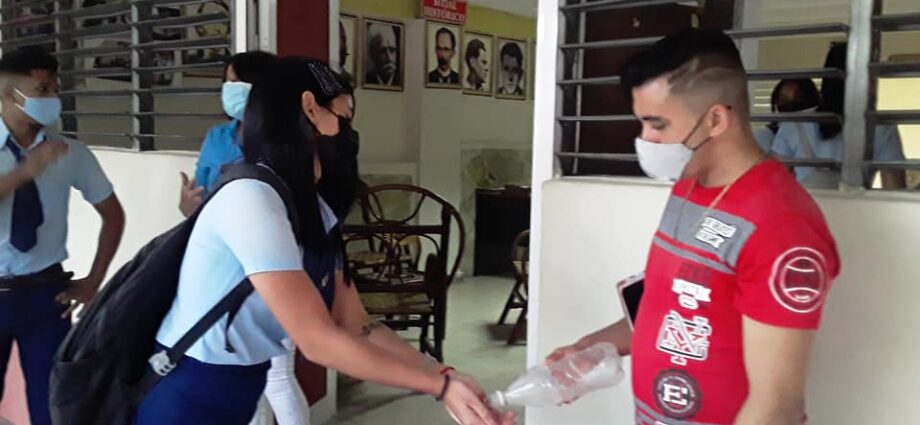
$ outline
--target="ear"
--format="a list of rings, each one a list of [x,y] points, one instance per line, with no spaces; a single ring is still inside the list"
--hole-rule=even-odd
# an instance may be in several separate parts
[[[318,105],[315,96],[312,92],[308,91],[304,91],[301,98],[302,106],[302,111],[313,124],[316,125],[318,117],[317,113]]]
[[[731,122],[734,118],[729,107],[719,104],[713,106],[709,113],[707,118],[710,129],[709,136],[714,138],[720,136],[726,132],[730,126]]]

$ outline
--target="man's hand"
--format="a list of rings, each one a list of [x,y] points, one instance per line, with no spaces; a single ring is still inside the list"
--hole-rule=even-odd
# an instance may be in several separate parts
[[[180,210],[185,217],[190,217],[202,202],[202,196],[204,191],[204,187],[198,186],[194,179],[190,180],[187,174],[183,172],[180,173],[181,181]]]
[[[473,378],[456,372],[450,372],[450,382],[443,400],[445,407],[450,415],[459,425],[512,425],[516,423],[515,415],[511,412],[499,414],[486,404],[486,394]]]
[[[64,141],[54,141],[48,140],[40,144],[26,156],[20,166],[24,176],[30,180],[33,180],[42,174],[46,169],[57,161],[62,156],[67,153],[69,147]]]
[[[67,318],[77,308],[82,305],[87,304],[95,297],[101,284],[101,279],[89,277],[73,282],[67,289],[56,296],[55,300],[60,303],[70,307],[62,314],[61,318]]]
[[[565,357],[583,350],[589,347],[581,341],[577,342],[577,343],[566,346],[561,347],[554,350],[551,354],[547,356],[544,362],[547,365],[551,365],[561,360]]]

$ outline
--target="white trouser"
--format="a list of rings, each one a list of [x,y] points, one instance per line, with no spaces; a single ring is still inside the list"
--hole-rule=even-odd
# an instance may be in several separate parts
[[[278,425],[310,425],[310,412],[308,403],[298,383],[294,372],[295,356],[295,348],[291,340],[285,340],[284,344],[288,351],[285,355],[276,357],[271,360],[271,366],[267,374],[267,382],[263,396],[260,400],[255,416],[249,425],[272,425],[273,412]]]

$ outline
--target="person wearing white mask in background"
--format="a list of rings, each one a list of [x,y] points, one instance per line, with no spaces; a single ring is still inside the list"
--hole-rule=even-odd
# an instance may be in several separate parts
[[[842,161],[844,151],[844,141],[841,122],[812,123],[785,122],[781,124],[775,138],[772,151],[781,158],[802,159],[829,159]],[[877,125],[871,143],[874,160],[900,161],[905,159],[898,127],[890,125]],[[795,173],[798,181],[808,188],[837,189],[842,175],[838,169],[808,167],[795,167]],[[838,77],[827,77],[822,80],[820,112],[831,112],[842,116],[844,111],[845,80]],[[846,70],[847,43],[843,42],[832,43],[825,62],[825,68]],[[904,170],[886,170],[881,172],[882,187],[888,189],[902,189],[906,187],[906,174]]]
[[[225,67],[221,96],[223,110],[231,119],[226,123],[215,126],[210,129],[202,146],[195,174],[195,179],[191,180],[182,172],[182,193],[179,208],[186,217],[193,213],[217,182],[223,166],[243,161],[241,144],[242,122],[252,84],[260,78],[278,60],[275,55],[260,51],[252,51],[231,56]],[[289,353],[272,359],[265,390],[251,425],[270,425],[277,421],[278,425],[310,425],[309,405],[297,381],[293,368],[295,352],[292,342],[285,341]]]
[[[624,319],[549,355],[550,364],[570,353],[604,342],[614,343],[622,354],[630,354],[637,425],[749,425],[760,424],[795,425],[805,424],[805,385],[812,343],[820,323],[824,301],[840,268],[835,242],[817,205],[781,162],[771,159],[757,144],[751,130],[747,76],[734,41],[721,31],[690,29],[668,36],[629,61],[621,73],[623,87],[632,95],[633,111],[643,126],[636,144],[640,165],[649,176],[675,182],[647,258],[644,287],[634,331]]]
[[[813,81],[805,78],[798,79],[784,79],[778,82],[771,94],[771,112],[775,113],[814,112],[820,103],[820,94]],[[771,122],[753,132],[758,144],[762,149],[768,152],[772,151],[774,140],[781,124],[777,122]]]
[[[62,111],[57,60],[40,48],[29,47],[6,51],[0,59],[2,118],[0,122],[0,400],[3,395],[3,382],[13,342],[17,344],[25,383],[31,425],[50,425],[49,402],[49,379],[54,354],[71,327],[70,315],[74,308],[93,300],[121,241],[125,221],[123,209],[99,163],[87,146],[77,141],[64,138],[47,128],[57,123]],[[73,282],[60,264],[69,257],[66,248],[71,188],[77,189],[88,203],[92,204],[102,221],[95,258],[87,277]]]
[[[278,59],[275,55],[261,51],[238,53],[231,57],[225,65],[221,90],[221,99],[223,110],[230,120],[209,129],[201,148],[193,180],[184,173],[180,175],[182,182],[179,208],[184,216],[189,217],[200,204],[202,200],[217,182],[223,166],[241,161],[243,156],[240,145],[242,130],[241,124],[249,93],[253,83],[262,76],[266,69]]]

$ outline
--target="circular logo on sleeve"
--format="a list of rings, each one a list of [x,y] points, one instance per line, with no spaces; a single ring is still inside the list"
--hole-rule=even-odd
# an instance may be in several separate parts
[[[823,304],[828,284],[827,268],[825,257],[819,252],[811,248],[797,247],[786,251],[775,260],[770,280],[770,287],[772,294],[778,303],[788,310],[798,313],[809,313],[815,311]]]
[[[654,388],[656,404],[668,417],[682,420],[691,418],[699,412],[702,406],[702,396],[698,383],[686,372],[675,369],[670,369],[662,372],[656,377]]]

